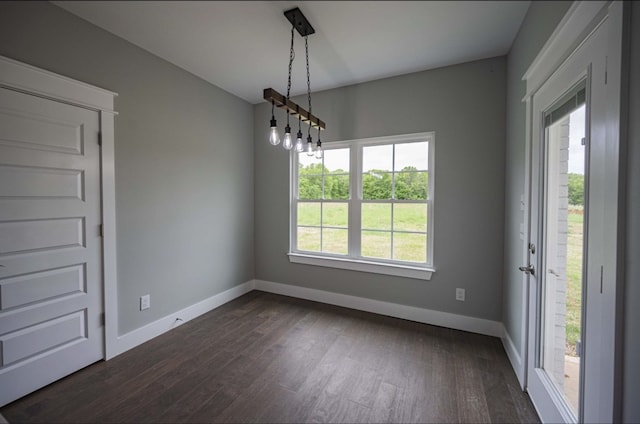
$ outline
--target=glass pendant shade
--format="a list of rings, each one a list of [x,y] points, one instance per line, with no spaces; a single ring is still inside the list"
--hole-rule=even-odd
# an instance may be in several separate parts
[[[280,142],[280,137],[278,133],[276,121],[275,119],[271,119],[271,123],[269,140],[270,144],[275,146],[279,144]]]
[[[318,159],[322,159],[323,157],[323,150],[321,146],[321,142],[322,141],[318,140],[317,145],[317,147],[315,151],[315,157]]]
[[[289,125],[288,124],[285,128],[285,134],[283,144],[283,148],[287,150],[291,150],[293,146],[292,142],[291,129]]]

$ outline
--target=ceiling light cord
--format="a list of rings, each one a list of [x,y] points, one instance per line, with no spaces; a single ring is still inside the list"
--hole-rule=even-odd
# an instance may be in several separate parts
[[[311,116],[312,112],[311,100],[310,79],[310,75],[309,58],[308,37],[306,34],[304,38],[305,40],[305,49],[306,63],[307,81],[307,85],[308,91],[307,89],[308,99],[308,106],[309,110],[308,111]],[[309,124],[308,131],[308,137],[307,137],[309,144],[311,138],[310,134],[311,124]]]
[[[291,35],[290,54],[288,68],[288,74],[287,93],[287,97],[286,95],[287,101],[290,97],[291,81],[292,67],[293,61],[295,57],[294,44],[294,26],[292,25],[291,31]]]

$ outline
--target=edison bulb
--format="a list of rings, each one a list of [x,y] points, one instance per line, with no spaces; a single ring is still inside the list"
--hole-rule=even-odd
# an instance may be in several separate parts
[[[273,126],[270,129],[270,133],[269,140],[270,144],[275,146],[279,144],[280,142],[280,138],[278,132],[277,127]]]
[[[302,137],[300,130],[297,135],[297,137],[295,147],[295,151],[299,153],[303,152],[304,151],[304,147]]]
[[[290,132],[286,132],[284,138],[282,147],[287,150],[291,150],[293,146],[291,134]]]

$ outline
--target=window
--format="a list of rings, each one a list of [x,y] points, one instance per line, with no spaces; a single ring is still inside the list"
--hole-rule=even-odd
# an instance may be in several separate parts
[[[290,261],[296,262],[429,279],[433,268],[433,191],[434,133],[421,133],[408,135],[342,142],[324,143],[324,158],[318,160],[303,153],[292,154],[291,215],[291,244]]]

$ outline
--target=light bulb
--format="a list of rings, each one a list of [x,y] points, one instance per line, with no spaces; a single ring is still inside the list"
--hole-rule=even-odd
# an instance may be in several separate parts
[[[291,129],[288,124],[285,128],[285,134],[283,144],[283,148],[287,150],[291,150],[293,146],[292,144]]]
[[[322,159],[323,157],[323,150],[320,144],[320,142],[318,142],[318,145],[315,152],[315,157],[318,159]]]
[[[280,138],[278,132],[277,127],[278,126],[272,125],[270,129],[270,133],[269,140],[270,144],[274,146],[278,145],[280,142]]]
[[[313,156],[314,154],[312,140],[310,134],[307,138],[307,147],[306,152],[308,156]]]
[[[298,131],[297,136],[295,148],[296,152],[300,153],[304,151],[304,147],[302,137],[302,132],[300,131]]]

